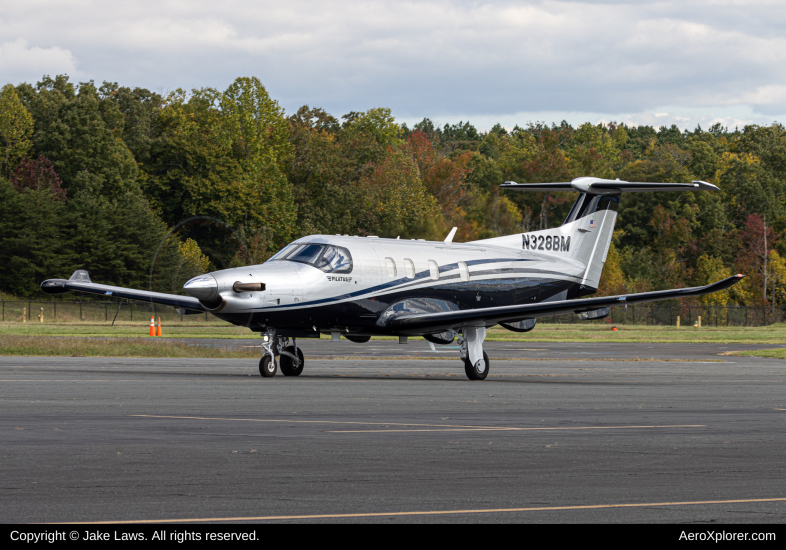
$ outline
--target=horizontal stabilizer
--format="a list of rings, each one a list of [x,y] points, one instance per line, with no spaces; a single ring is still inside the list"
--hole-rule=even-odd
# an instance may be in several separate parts
[[[544,317],[560,314],[590,312],[614,306],[704,295],[727,289],[741,280],[744,276],[739,274],[705,286],[666,290],[617,296],[555,301],[477,309],[470,309],[421,314],[406,314],[391,318],[385,327],[405,333],[409,332],[415,334],[421,331],[433,331],[453,329],[463,326],[490,326],[499,323]]]
[[[68,280],[62,279],[50,279],[41,283],[41,290],[48,294],[58,294],[71,291],[83,292],[145,302],[171,306],[193,311],[185,313],[204,313],[205,309],[196,298],[185,296],[167,294],[92,283],[86,270],[78,270]]]
[[[618,179],[613,180],[590,177],[581,177],[568,182],[520,184],[510,181],[504,183],[500,188],[530,191],[576,191],[596,195],[618,194],[624,192],[687,191],[696,191],[703,190],[714,191],[719,190],[717,186],[703,181],[694,181],[690,183],[627,182]]]

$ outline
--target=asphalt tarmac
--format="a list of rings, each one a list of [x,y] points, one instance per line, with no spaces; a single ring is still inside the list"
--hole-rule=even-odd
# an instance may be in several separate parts
[[[469,382],[455,354],[420,354],[425,343],[413,340],[408,346],[374,341],[365,345],[302,341],[308,362],[302,377],[262,379],[254,360],[0,357],[0,522],[148,521],[481,522],[775,522],[786,521],[786,362],[771,359],[719,356],[718,352],[762,346],[619,344],[488,343],[492,372],[484,382]],[[405,351],[420,358],[387,359]]]

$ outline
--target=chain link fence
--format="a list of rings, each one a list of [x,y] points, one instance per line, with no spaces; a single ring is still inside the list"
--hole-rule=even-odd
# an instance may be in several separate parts
[[[208,313],[202,314],[182,315],[172,307],[141,302],[91,301],[40,301],[0,300],[0,316],[3,322],[34,323],[113,322],[149,322],[151,317],[161,318],[162,323],[172,322],[197,324],[217,320]]]
[[[762,326],[784,322],[786,318],[786,307],[732,306],[711,305],[703,306],[631,305],[626,308],[622,306],[610,308],[610,314],[603,319],[585,321],[572,314],[557,315],[539,319],[540,324],[605,323],[612,324],[676,326],[679,321],[680,326],[692,326],[700,322],[701,326]]]
[[[93,301],[42,301],[0,300],[2,322],[70,323],[75,322],[148,322],[151,316],[160,317],[163,323],[172,322],[197,324],[217,320],[210,314],[181,315],[172,307],[139,302]],[[681,326],[692,326],[701,318],[701,326],[760,326],[784,322],[786,318],[786,308],[779,307],[731,306],[710,305],[706,306],[631,305],[627,307],[612,307],[609,316],[604,319],[585,321],[572,314],[557,315],[538,319],[540,324],[607,323],[618,324],[676,326],[678,318]]]

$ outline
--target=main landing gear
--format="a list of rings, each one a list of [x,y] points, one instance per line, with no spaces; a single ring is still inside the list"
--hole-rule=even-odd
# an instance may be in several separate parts
[[[265,354],[261,359],[259,365],[259,370],[262,377],[274,377],[279,368],[284,376],[298,376],[302,373],[304,366],[304,358],[302,350],[297,347],[296,339],[292,337],[292,345],[289,338],[277,336],[275,329],[270,329],[262,335]]]
[[[461,357],[464,363],[466,376],[471,380],[484,380],[488,375],[490,364],[487,353],[483,351],[482,345],[486,335],[486,327],[464,327],[462,336],[458,339]]]

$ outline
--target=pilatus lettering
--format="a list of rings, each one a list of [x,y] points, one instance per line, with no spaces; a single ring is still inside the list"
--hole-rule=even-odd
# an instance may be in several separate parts
[[[327,276],[327,281],[340,282],[350,282],[352,281],[352,277],[337,276],[330,276],[331,275]]]

